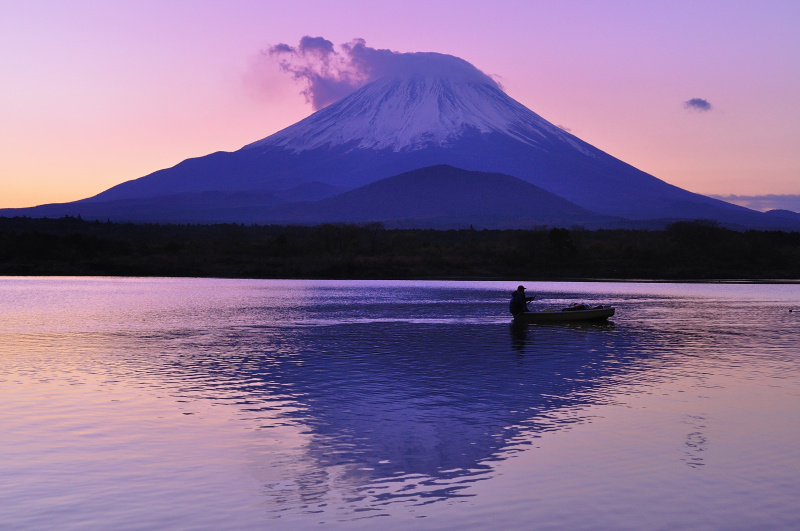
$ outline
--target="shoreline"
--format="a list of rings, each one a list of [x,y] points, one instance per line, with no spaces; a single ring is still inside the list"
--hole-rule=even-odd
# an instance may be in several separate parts
[[[790,284],[800,282],[800,232],[766,231],[737,232],[706,221],[676,222],[659,231],[619,229],[590,231],[579,228],[480,230],[386,229],[379,225],[267,226],[219,225],[143,225],[89,222],[73,218],[58,219],[0,218],[0,276],[87,276],[273,279],[340,279],[490,281],[542,280],[568,282],[725,283],[752,283]]]

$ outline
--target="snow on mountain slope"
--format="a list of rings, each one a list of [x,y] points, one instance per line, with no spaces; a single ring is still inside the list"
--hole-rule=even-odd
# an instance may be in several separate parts
[[[323,147],[332,147],[353,143],[353,148],[368,149],[417,150],[432,146],[448,147],[471,130],[481,133],[500,133],[537,148],[546,137],[555,137],[571,145],[583,154],[591,154],[570,135],[506,95],[491,79],[462,76],[425,76],[412,74],[405,76],[389,76],[374,81],[336,103],[269,137],[246,146],[248,148],[279,146],[296,153]]]

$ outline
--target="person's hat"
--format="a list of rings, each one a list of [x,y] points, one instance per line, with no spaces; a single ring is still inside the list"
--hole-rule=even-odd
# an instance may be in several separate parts
[[[519,285],[517,289],[519,290],[523,290],[523,291],[527,288],[523,287],[525,286]]]

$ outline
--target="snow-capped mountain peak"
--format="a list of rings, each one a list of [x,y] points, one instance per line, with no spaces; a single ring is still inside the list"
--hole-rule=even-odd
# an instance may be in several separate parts
[[[317,148],[351,144],[353,148],[368,149],[390,149],[396,152],[422,149],[431,145],[448,146],[468,132],[501,133],[536,147],[544,138],[556,136],[585,154],[590,154],[573,137],[506,95],[493,81],[474,76],[442,76],[413,74],[406,76],[386,76],[366,85],[348,96],[293,125],[247,147],[281,147],[296,153]]]

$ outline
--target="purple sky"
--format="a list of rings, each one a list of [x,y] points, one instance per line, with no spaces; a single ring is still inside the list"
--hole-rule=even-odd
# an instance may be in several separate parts
[[[369,46],[400,51],[433,51],[459,56],[500,81],[507,93],[545,118],[601,149],[668,182],[696,192],[711,194],[800,194],[800,2],[588,2],[418,1],[388,2],[144,1],[48,2],[5,0],[0,9],[0,208],[80,199],[188,158],[220,150],[234,150],[292,124],[313,111],[296,85],[260,52],[278,43],[297,44],[303,35],[322,36],[338,45],[362,37]]]

